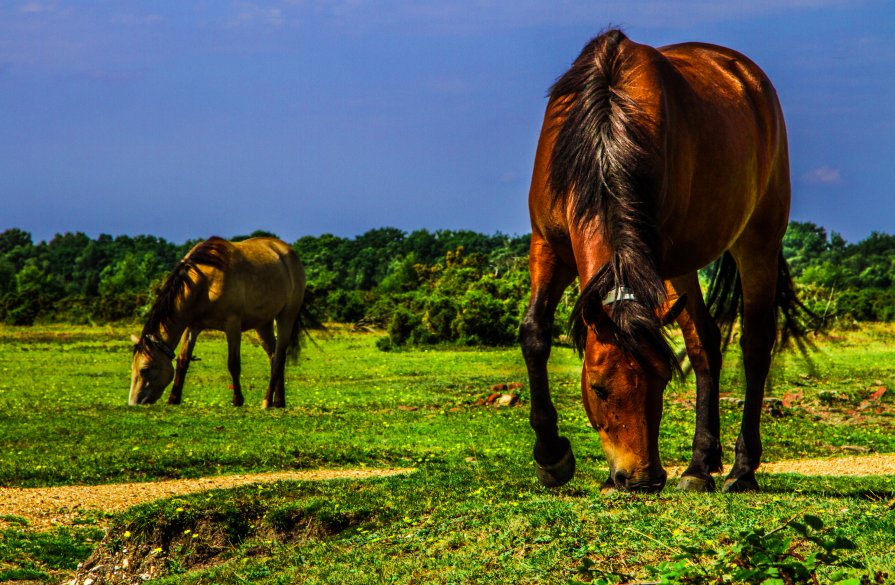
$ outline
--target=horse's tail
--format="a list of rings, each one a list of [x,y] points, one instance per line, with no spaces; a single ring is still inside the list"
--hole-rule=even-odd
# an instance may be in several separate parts
[[[778,271],[775,297],[776,315],[779,333],[778,349],[785,349],[791,340],[794,344],[804,350],[807,333],[823,328],[823,319],[812,311],[798,298],[788,265],[781,251],[778,257]],[[714,265],[714,273],[707,292],[707,305],[711,314],[722,330],[722,350],[726,349],[732,339],[733,329],[738,317],[742,316],[743,304],[742,287],[739,272],[734,258],[728,250]]]
[[[314,303],[314,296],[311,290],[306,288],[301,308],[295,320],[287,349],[287,355],[288,359],[294,362],[299,358],[302,346],[305,338],[313,340],[310,334],[310,330],[327,330],[321,321],[314,313],[313,309]]]

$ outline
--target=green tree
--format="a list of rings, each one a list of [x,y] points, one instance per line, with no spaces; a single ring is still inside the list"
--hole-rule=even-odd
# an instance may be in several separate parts
[[[57,280],[49,271],[49,265],[46,261],[40,262],[35,259],[29,259],[24,266],[15,276],[16,287],[14,297],[10,299],[10,305],[5,308],[5,319],[7,323],[15,325],[32,325],[41,314],[49,312],[55,302],[62,297],[62,288]]]

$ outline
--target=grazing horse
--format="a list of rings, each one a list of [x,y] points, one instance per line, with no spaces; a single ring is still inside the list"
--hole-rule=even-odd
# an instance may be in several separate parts
[[[530,253],[531,295],[519,336],[529,375],[531,395],[530,422],[536,436],[534,455],[537,476],[544,486],[561,486],[575,474],[570,442],[558,432],[556,411],[550,398],[547,371],[555,309],[566,287],[579,277],[580,293],[570,320],[572,341],[584,356],[581,384],[584,406],[592,426],[598,430],[611,473],[603,488],[660,491],[667,479],[657,451],[663,390],[680,365],[662,329],[673,320],[680,325],[697,381],[696,427],[692,458],[677,487],[701,492],[714,489],[712,473],[722,471],[718,402],[722,335],[714,317],[742,317],[741,344],[746,377],[745,405],[733,464],[723,490],[733,492],[759,489],[754,476],[762,451],[759,427],[765,383],[777,334],[777,313],[784,313],[784,333],[803,334],[795,316],[800,307],[781,249],[790,209],[790,181],[785,123],[776,93],[766,75],[749,59],[733,50],[697,42],[656,48],[632,42],[619,30],[610,30],[589,42],[572,66],[552,87],[536,154],[529,199],[532,234]],[[713,310],[706,307],[696,272],[721,257],[708,297]]]
[[[303,327],[302,318],[305,311],[305,272],[302,263],[289,245],[275,238],[253,238],[239,242],[231,242],[213,236],[194,247],[175,268],[167,279],[150,311],[140,338],[134,337],[132,380],[129,398],[129,405],[155,403],[173,378],[173,384],[168,403],[179,405],[186,373],[198,335],[204,328],[225,332],[228,345],[228,368],[232,378],[233,404],[240,407],[244,401],[240,383],[240,345],[242,332],[255,328],[270,361],[271,373],[263,407],[285,407],[284,371],[287,355],[296,356],[300,348],[299,337]],[[179,339],[181,348],[175,373],[172,362]]]

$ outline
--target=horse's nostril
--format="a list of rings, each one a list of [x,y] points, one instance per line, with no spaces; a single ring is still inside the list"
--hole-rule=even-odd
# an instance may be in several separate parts
[[[627,487],[627,483],[630,477],[623,471],[617,471],[614,475],[614,481],[617,487],[623,488]]]

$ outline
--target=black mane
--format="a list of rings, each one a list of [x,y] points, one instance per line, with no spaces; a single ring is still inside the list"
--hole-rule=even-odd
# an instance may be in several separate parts
[[[563,105],[556,114],[560,125],[550,161],[550,185],[555,204],[571,204],[573,220],[579,224],[597,221],[611,250],[611,260],[586,283],[570,317],[571,337],[580,354],[584,350],[588,325],[594,323],[592,311],[603,310],[602,299],[621,285],[633,291],[637,299],[613,303],[609,311],[618,344],[635,357],[642,355],[644,342],[659,350],[673,370],[677,370],[677,360],[664,335],[660,315],[665,298],[665,287],[657,267],[658,238],[655,213],[661,182],[655,177],[653,168],[657,153],[651,139],[645,113],[623,88],[623,73],[627,57],[623,48],[627,38],[620,30],[609,30],[588,43],[572,66],[550,89],[551,103]]]
[[[221,238],[214,236],[198,245],[185,257],[177,264],[159,290],[158,295],[148,314],[141,338],[146,335],[157,333],[162,326],[166,327],[170,326],[176,306],[177,299],[182,295],[190,292],[195,288],[196,283],[190,273],[199,265],[211,266],[218,269],[224,269],[226,265],[229,242]]]

